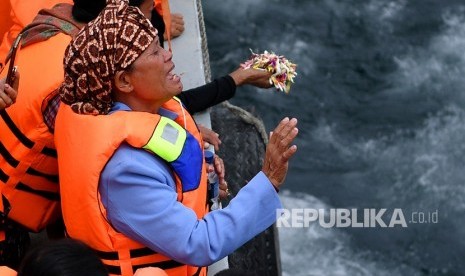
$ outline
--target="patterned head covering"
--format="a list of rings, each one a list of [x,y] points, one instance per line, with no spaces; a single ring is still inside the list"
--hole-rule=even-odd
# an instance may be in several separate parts
[[[107,114],[111,108],[112,100],[113,79],[116,72],[128,68],[143,52],[157,36],[157,31],[145,17],[138,8],[128,6],[128,0],[109,0],[107,5],[97,18],[92,21],[79,32],[66,49],[64,61],[65,77],[64,81],[60,88],[60,94],[63,102],[71,106],[74,112],[82,114]]]

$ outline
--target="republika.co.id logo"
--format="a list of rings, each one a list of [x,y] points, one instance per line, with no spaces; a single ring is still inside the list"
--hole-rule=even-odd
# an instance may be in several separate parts
[[[391,213],[385,208],[380,209],[368,208],[360,210],[355,208],[351,209],[339,208],[323,209],[301,208],[293,209],[278,209],[276,213],[277,219],[276,223],[277,227],[287,227],[296,228],[309,227],[311,223],[317,223],[324,228],[331,228],[335,227],[342,228],[352,227],[357,228],[371,228],[380,227],[385,228],[404,227],[408,227],[408,224],[422,224],[431,223],[436,224],[439,220],[438,210],[426,212],[418,212],[420,211],[411,212],[407,220],[402,208],[394,208]]]

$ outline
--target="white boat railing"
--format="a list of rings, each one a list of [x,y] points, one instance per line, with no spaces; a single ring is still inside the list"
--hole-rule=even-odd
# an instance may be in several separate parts
[[[185,24],[185,30],[182,35],[172,40],[173,60],[176,66],[175,71],[181,78],[185,90],[203,85],[211,79],[210,69],[205,29],[203,19],[203,14],[200,0],[171,0],[170,5],[171,13],[179,13],[183,15]],[[228,268],[228,259],[226,257],[221,260],[211,265],[208,270],[208,276],[213,275],[220,271]],[[194,115],[197,124],[198,123],[211,129],[211,122],[209,110]]]
[[[200,0],[170,0],[171,13],[179,13],[183,15],[185,24],[185,30],[182,35],[172,40],[173,56],[173,60],[176,66],[175,72],[182,77],[182,82],[184,86],[184,90],[200,86],[211,80],[210,71],[210,66],[208,60],[208,52],[206,43],[202,12]],[[194,115],[198,123],[210,128],[211,124],[209,111]]]

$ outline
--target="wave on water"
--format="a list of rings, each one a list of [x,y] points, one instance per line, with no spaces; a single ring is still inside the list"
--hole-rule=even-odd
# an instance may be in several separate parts
[[[349,164],[350,160],[369,165],[368,172],[359,164],[360,173],[343,173],[338,179],[338,185],[332,185],[335,194],[339,194],[340,199],[345,193],[345,199],[336,201],[330,198],[322,200],[308,194],[283,190],[281,197],[284,207],[289,209],[296,208],[328,209],[333,208],[389,208],[401,208],[409,220],[412,213],[417,211],[426,212],[439,211],[439,224],[410,224],[405,228],[395,231],[388,229],[354,229],[322,228],[316,222],[307,228],[280,228],[281,256],[285,275],[454,275],[463,269],[458,266],[460,259],[465,253],[465,247],[462,240],[464,223],[462,219],[465,215],[465,175],[463,171],[465,164],[465,110],[452,106],[426,121],[424,127],[413,133],[398,132],[389,136],[346,144],[331,131],[331,127],[322,127],[317,137],[333,145],[334,155],[338,155]],[[313,185],[312,181],[306,181],[309,186]]]

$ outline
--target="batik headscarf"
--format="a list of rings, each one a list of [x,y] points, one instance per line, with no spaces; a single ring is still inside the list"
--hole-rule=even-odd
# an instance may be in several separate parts
[[[110,0],[105,8],[97,17],[81,30],[66,49],[64,61],[65,78],[60,90],[62,101],[71,106],[74,112],[82,114],[107,114],[112,106],[112,99],[113,79],[116,72],[128,68],[143,52],[150,45],[157,35],[157,31],[145,17],[138,8],[129,6],[127,0]]]

